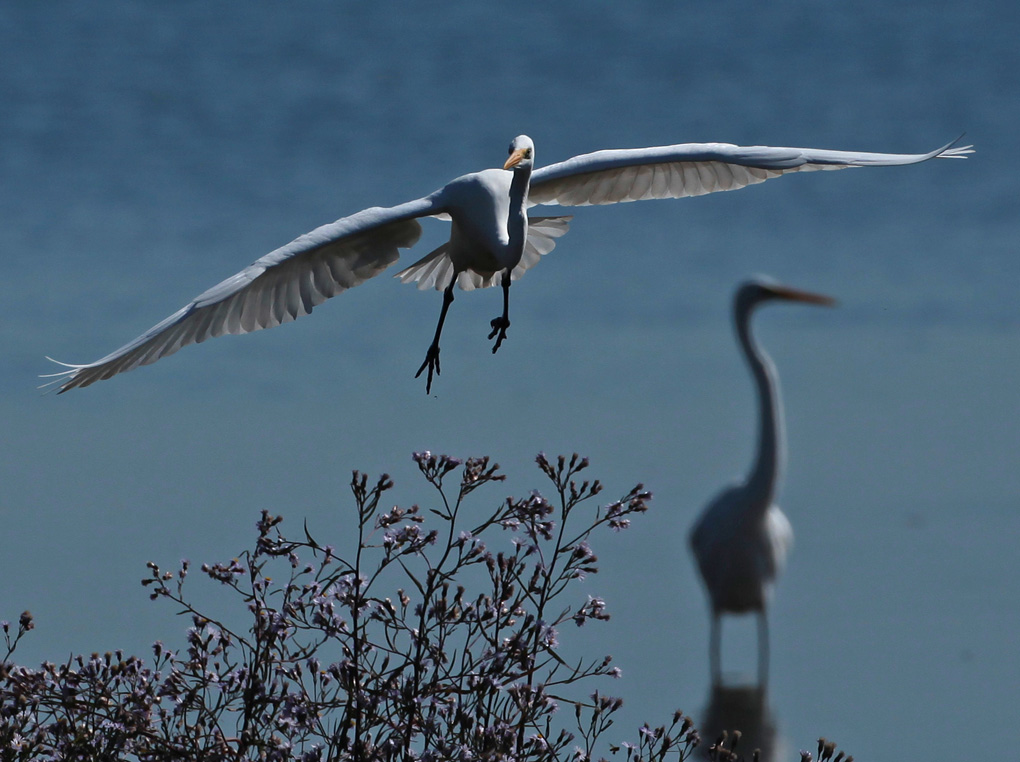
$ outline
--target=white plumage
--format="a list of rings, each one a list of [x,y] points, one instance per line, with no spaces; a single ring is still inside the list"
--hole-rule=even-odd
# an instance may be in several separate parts
[[[888,154],[771,147],[742,147],[723,143],[687,144],[650,148],[600,151],[575,157],[534,171],[534,143],[525,135],[512,142],[504,169],[490,169],[460,177],[428,196],[390,208],[373,207],[315,229],[267,255],[211,289],[125,346],[92,363],[63,365],[68,369],[51,375],[65,392],[156,361],[188,345],[226,334],[246,333],[276,326],[306,314],[322,302],[379,274],[399,259],[399,249],[412,247],[421,236],[419,218],[431,216],[451,221],[450,241],[396,275],[401,280],[444,291],[444,301],[436,334],[418,374],[428,369],[427,392],[439,367],[439,339],[455,285],[467,290],[500,284],[503,288],[503,314],[491,322],[494,353],[507,335],[509,284],[538,262],[567,230],[570,216],[528,219],[527,208],[540,204],[571,206],[690,196],[745,187],[789,172],[919,163],[932,158],[963,158],[972,148],[946,146],[926,154]]]
[[[780,484],[785,458],[784,420],[778,374],[772,361],[754,340],[750,324],[752,313],[758,305],[771,300],[783,300],[823,305],[835,303],[829,297],[788,288],[764,279],[756,279],[739,286],[734,299],[734,320],[737,336],[755,384],[759,414],[758,446],[754,463],[746,479],[726,489],[709,503],[690,532],[690,545],[707,592],[711,610],[710,662],[713,682],[720,682],[720,618],[725,613],[756,613],[758,618],[759,652],[759,682],[767,681],[768,647],[767,607],[775,580],[781,571],[793,542],[793,531],[789,521],[774,501]]]

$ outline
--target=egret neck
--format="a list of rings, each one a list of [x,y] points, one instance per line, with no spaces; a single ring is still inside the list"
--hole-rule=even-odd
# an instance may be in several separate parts
[[[771,359],[755,342],[750,324],[750,313],[754,308],[753,304],[744,304],[736,316],[736,323],[738,339],[753,376],[758,396],[759,422],[758,446],[755,461],[746,481],[747,487],[762,498],[757,505],[762,516],[773,501],[782,474],[785,444],[783,411],[779,392],[777,375]]]
[[[528,218],[526,205],[532,171],[533,162],[529,161],[512,168],[513,176],[510,188],[510,202],[507,223],[508,245],[509,258],[512,262],[510,269],[516,266],[522,256],[527,238],[528,226]]]

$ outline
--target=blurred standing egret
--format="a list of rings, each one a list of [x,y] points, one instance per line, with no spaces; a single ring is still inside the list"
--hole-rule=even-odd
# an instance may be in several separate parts
[[[743,481],[726,489],[710,502],[690,532],[690,544],[707,592],[711,609],[710,660],[713,684],[721,682],[720,659],[721,618],[724,613],[756,612],[758,629],[758,683],[767,683],[769,653],[767,607],[774,582],[781,570],[793,541],[793,531],[788,519],[774,502],[781,478],[785,454],[784,421],[777,371],[770,358],[755,341],[749,324],[755,308],[768,301],[781,300],[830,306],[836,303],[829,297],[786,287],[765,279],[753,279],[741,285],[734,296],[734,320],[738,341],[749,366],[757,392],[759,413],[759,432],[756,458],[750,472]]]
[[[62,393],[156,361],[192,344],[226,334],[241,334],[276,326],[303,316],[324,301],[381,273],[399,258],[399,249],[415,245],[422,232],[418,218],[430,216],[452,221],[449,241],[395,276],[403,282],[443,291],[444,299],[434,337],[416,377],[427,370],[426,393],[440,371],[439,340],[456,284],[464,291],[501,284],[503,292],[503,313],[490,322],[494,353],[508,334],[510,284],[555,247],[555,240],[566,232],[570,217],[529,218],[527,207],[541,204],[577,206],[692,196],[744,187],[792,172],[912,164],[935,158],[965,158],[972,148],[945,146],[925,154],[889,154],[759,146],[745,147],[722,143],[686,144],[647,148],[596,151],[533,171],[535,156],[534,142],[523,134],[514,139],[503,169],[489,169],[459,177],[430,195],[390,208],[373,207],[315,229],[255,261],[247,268],[199,295],[190,303],[126,345],[92,364],[63,364],[67,370],[52,374]]]

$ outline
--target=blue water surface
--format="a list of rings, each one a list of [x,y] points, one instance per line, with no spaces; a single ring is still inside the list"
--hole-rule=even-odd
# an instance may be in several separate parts
[[[738,281],[756,272],[839,298],[837,310],[774,306],[757,317],[758,334],[784,377],[790,464],[780,500],[798,537],[772,611],[772,684],[757,717],[791,758],[825,734],[860,759],[961,759],[979,749],[1010,754],[1020,689],[1020,407],[1018,403],[1020,190],[1015,179],[1020,113],[1020,10],[1004,0],[968,2],[494,3],[74,3],[0,4],[0,421],[0,619],[31,609],[39,624],[16,654],[26,664],[118,648],[142,654],[155,639],[180,645],[187,623],[138,587],[147,562],[228,560],[249,544],[261,508],[343,540],[352,517],[344,489],[352,468],[393,474],[402,505],[426,499],[409,454],[416,450],[492,455],[512,478],[477,498],[482,508],[542,485],[534,454],[582,451],[612,494],[644,481],[654,492],[653,510],[628,532],[597,538],[602,569],[578,593],[604,596],[614,616],[608,624],[560,634],[567,647],[614,655],[624,677],[601,688],[627,700],[613,740],[631,739],[639,723],[665,721],[676,706],[700,716],[709,705],[706,606],[686,548],[686,532],[707,499],[746,468],[753,452],[755,400],[729,327],[729,298]],[[442,374],[429,398],[413,376],[430,340],[441,299],[381,276],[287,327],[189,348],[159,364],[60,397],[35,390],[47,356],[89,362],[120,346],[206,288],[310,228],[364,208],[416,199],[462,173],[501,164],[513,135],[534,137],[539,165],[591,150],[701,141],[903,152],[926,152],[964,133],[979,151],[968,160],[795,176],[731,194],[577,210],[571,232],[513,291],[510,338],[494,357],[485,338],[499,292],[474,292],[457,299],[444,333]],[[753,672],[753,628],[737,623],[726,632],[727,679],[738,684]],[[446,223],[433,222],[416,253],[442,242]],[[228,599],[196,584],[196,595],[214,607]]]

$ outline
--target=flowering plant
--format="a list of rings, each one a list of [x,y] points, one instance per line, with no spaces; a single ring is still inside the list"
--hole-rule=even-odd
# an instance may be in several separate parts
[[[572,583],[599,570],[589,539],[601,527],[624,530],[634,515],[646,512],[651,495],[641,484],[607,506],[591,506],[603,485],[581,478],[589,460],[576,456],[536,460],[554,489],[551,501],[536,491],[523,498],[507,498],[479,518],[466,519],[463,503],[477,489],[505,478],[488,458],[456,459],[424,452],[413,455],[418,468],[436,494],[433,507],[380,507],[393,482],[385,474],[373,482],[357,471],[350,482],[356,510],[353,554],[345,555],[315,539],[306,526],[299,539],[283,535],[281,517],[262,511],[254,548],[229,561],[202,565],[203,574],[233,591],[247,606],[246,628],[194,608],[184,591],[190,563],[165,571],[153,562],[143,582],[153,599],[173,600],[192,619],[185,650],[173,651],[156,642],[151,663],[116,652],[28,669],[8,662],[20,639],[34,624],[26,611],[14,636],[4,622],[7,652],[0,670],[0,752],[2,759],[275,760],[590,760],[602,750],[634,760],[686,759],[700,740],[690,718],[677,711],[663,727],[641,727],[635,743],[609,744],[603,739],[623,701],[587,687],[593,679],[620,676],[609,655],[567,664],[558,647],[563,629],[610,618],[599,597],[562,603]]]

